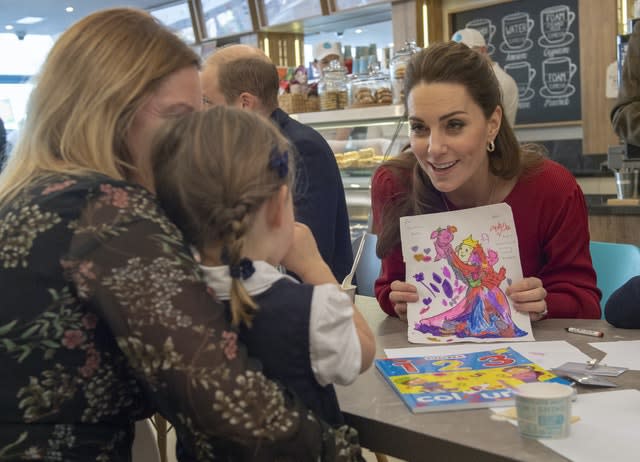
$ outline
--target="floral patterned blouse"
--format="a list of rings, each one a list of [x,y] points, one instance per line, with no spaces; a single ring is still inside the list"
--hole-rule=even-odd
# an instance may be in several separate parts
[[[0,210],[0,286],[2,290],[0,321],[0,461],[29,460],[64,461],[129,461],[134,421],[158,411],[173,423],[188,453],[201,461],[211,460],[220,448],[236,447],[234,460],[359,460],[357,437],[350,428],[331,429],[301,407],[296,398],[251,369],[251,363],[229,326],[223,308],[207,290],[178,230],[168,221],[152,195],[142,187],[98,176],[50,176],[33,184]]]

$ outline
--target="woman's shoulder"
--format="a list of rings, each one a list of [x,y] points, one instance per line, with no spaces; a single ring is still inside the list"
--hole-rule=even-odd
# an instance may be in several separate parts
[[[523,173],[518,183],[527,188],[535,188],[540,195],[546,192],[551,194],[556,193],[561,193],[575,190],[579,187],[573,174],[567,169],[559,163],[547,158],[543,158],[538,164],[531,167]]]
[[[379,166],[375,171],[372,177],[372,189],[381,190],[388,193],[393,192],[406,191],[411,180],[411,170],[402,165],[397,162],[389,161]]]
[[[112,178],[104,175],[91,173],[82,174],[47,175],[35,180],[24,189],[9,206],[8,210],[17,210],[36,207],[43,213],[53,213],[63,220],[75,220],[85,212],[90,211],[93,216],[106,222],[116,218],[120,220],[148,218],[155,222],[164,221],[164,214],[158,204],[154,195],[143,187],[137,184]]]

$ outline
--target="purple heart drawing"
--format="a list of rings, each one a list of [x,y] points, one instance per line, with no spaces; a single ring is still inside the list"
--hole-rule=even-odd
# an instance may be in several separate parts
[[[411,249],[413,252],[417,252],[417,251],[419,248],[419,246],[412,246]]]
[[[431,248],[425,248],[424,251],[425,254],[429,254],[431,250]]]
[[[511,278],[507,278],[507,284],[510,286],[512,284],[512,280]]]
[[[432,299],[430,298],[425,298],[422,300],[423,304],[428,305],[432,302]]]

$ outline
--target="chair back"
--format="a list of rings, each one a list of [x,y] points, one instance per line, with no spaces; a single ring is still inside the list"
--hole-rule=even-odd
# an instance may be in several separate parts
[[[374,289],[375,280],[379,277],[381,269],[381,261],[376,254],[377,235],[367,232],[361,235],[352,241],[354,256],[360,244],[361,239],[365,239],[365,241],[360,260],[356,268],[355,277],[357,287],[355,292],[360,295],[371,296],[375,296]]]
[[[135,422],[135,435],[132,447],[132,462],[164,462],[165,458],[161,458],[161,453],[158,444],[156,431],[150,419],[146,419]]]
[[[604,319],[604,308],[608,299],[613,292],[634,276],[640,275],[640,248],[632,244],[612,243],[606,242],[590,241],[590,249],[593,266],[595,270],[597,278],[597,285],[602,293],[601,305],[602,309],[602,316]]]

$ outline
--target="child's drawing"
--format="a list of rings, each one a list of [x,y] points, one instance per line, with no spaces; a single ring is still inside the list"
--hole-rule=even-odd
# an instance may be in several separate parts
[[[421,297],[418,303],[408,304],[409,341],[459,341],[532,340],[529,317],[512,309],[504,291],[513,278],[521,278],[517,238],[510,209],[505,203],[493,206],[415,217],[404,217],[401,225],[403,250],[405,257],[407,282],[415,284]],[[508,212],[507,220],[503,215],[505,211],[504,206]],[[492,214],[491,207],[498,207]]]

